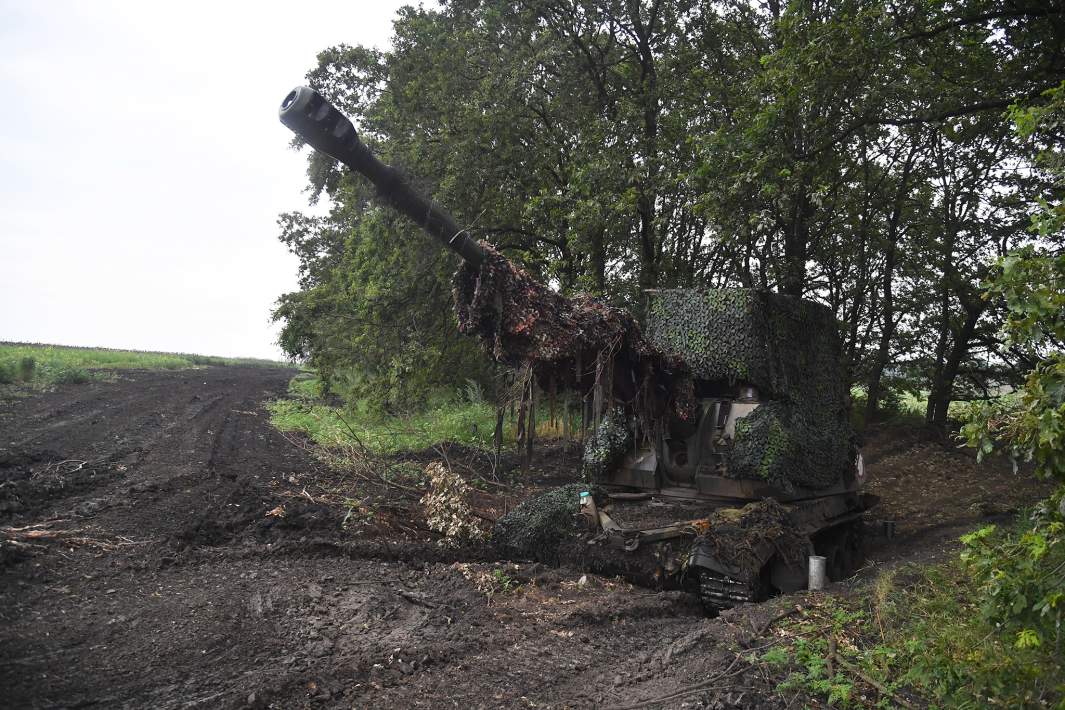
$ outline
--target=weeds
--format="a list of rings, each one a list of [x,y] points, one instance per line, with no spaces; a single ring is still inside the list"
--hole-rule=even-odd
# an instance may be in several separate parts
[[[295,431],[305,433],[320,445],[328,447],[352,443],[357,437],[374,455],[390,454],[402,451],[423,451],[442,441],[454,442],[488,451],[492,450],[492,430],[495,415],[488,406],[457,402],[453,405],[435,408],[407,417],[391,417],[384,415],[349,415],[339,408],[300,399],[285,399],[267,403],[272,423],[283,432]]]
[[[320,380],[316,377],[309,373],[302,373],[291,380],[288,387],[288,392],[293,398],[303,400],[317,400],[324,396],[324,389]]]
[[[1065,707],[1065,665],[1061,652],[1061,618],[1065,597],[1065,531],[1055,497],[1021,518],[1015,529],[1003,531],[989,525],[961,538],[966,548],[960,557],[944,565],[897,567],[878,576],[864,596],[842,599],[825,595],[814,597],[801,618],[782,627],[780,643],[749,659],[786,676],[778,688],[783,692],[802,691],[822,698],[836,707],[866,707],[876,698],[878,707],[909,706],[905,696],[916,696],[939,707]]]
[[[496,593],[509,593],[515,590],[520,586],[520,582],[509,575],[502,568],[495,568],[492,573],[492,580]]]
[[[904,425],[919,427],[925,425],[929,392],[925,390],[898,389],[889,387],[882,394],[879,404],[876,422],[883,424]],[[856,386],[851,389],[851,403],[850,416],[852,425],[859,430],[864,430],[867,424],[865,420],[867,397],[866,388]],[[956,420],[962,418],[968,406],[968,402],[954,401],[949,405],[948,414],[950,418]]]
[[[375,411],[357,402],[346,407],[329,406],[321,401],[322,386],[318,379],[301,372],[289,384],[290,399],[276,400],[267,404],[273,426],[284,432],[300,432],[306,434],[319,445],[331,447],[357,443],[376,455],[425,451],[442,442],[454,443],[492,453],[496,412],[494,406],[483,399],[483,394],[471,384],[457,393],[436,393],[427,407],[418,412],[406,414],[389,414]],[[538,439],[561,438],[565,433],[560,426],[550,426],[545,412],[542,421],[537,421],[536,435]],[[504,427],[503,444],[513,444],[516,440],[516,427],[512,424]]]
[[[343,498],[343,506],[346,512],[341,524],[342,529],[348,529],[362,523],[372,522],[376,516],[376,512],[372,506],[361,500],[350,498]]]
[[[82,384],[94,379],[92,374],[87,370],[83,368],[70,368],[57,371],[50,380],[55,384]]]
[[[24,382],[31,382],[34,378],[37,363],[35,358],[31,356],[24,356],[19,359],[18,366],[18,379]]]
[[[456,563],[452,566],[475,586],[477,590],[486,596],[490,605],[494,597],[513,593],[521,589],[521,582],[509,574],[504,567],[495,567],[489,572],[479,565],[468,563]]]

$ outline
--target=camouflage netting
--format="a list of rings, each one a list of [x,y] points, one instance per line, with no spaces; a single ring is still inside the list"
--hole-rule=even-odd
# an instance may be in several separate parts
[[[598,505],[604,505],[607,499],[604,492],[596,487],[583,484],[569,484],[527,499],[497,521],[492,532],[492,541],[504,554],[517,558],[535,559],[548,564],[558,564],[561,547],[579,535],[583,528],[579,516],[579,495],[583,490],[591,492]]]
[[[656,345],[685,359],[696,379],[732,385],[749,384],[757,387],[763,404],[737,427],[734,449],[729,458],[728,476],[763,479],[789,490],[798,487],[817,489],[833,485],[853,464],[853,433],[847,413],[846,396],[840,365],[839,339],[834,315],[822,306],[792,297],[747,289],[667,290],[655,292],[648,322],[648,336]]]
[[[690,373],[682,360],[660,350],[645,338],[633,315],[585,296],[565,298],[532,278],[482,241],[486,259],[477,268],[464,261],[454,277],[454,295],[460,331],[477,335],[493,359],[512,368],[531,363],[542,384],[551,381],[559,387],[587,393],[594,381],[597,358],[609,354],[612,394],[620,400],[632,404],[642,397],[645,406],[655,402],[658,410],[672,409],[687,420],[694,410]]]
[[[805,412],[796,406],[782,402],[767,402],[758,407],[753,413],[737,421],[733,447],[728,456],[727,472],[730,477],[762,479],[789,491],[796,487],[818,489],[833,485],[853,459],[850,439],[841,437],[838,428],[828,427],[812,413]]]
[[[600,482],[621,463],[627,453],[633,448],[633,433],[627,418],[621,409],[614,409],[603,418],[599,425],[588,437],[583,450],[582,468],[585,479],[592,482]]]
[[[694,377],[705,380],[749,383],[758,388],[765,399],[842,403],[844,392],[840,368],[839,340],[835,317],[826,307],[798,298],[750,289],[675,289],[655,292],[648,317],[648,338],[658,346],[685,359]]]
[[[733,508],[716,511],[711,517],[708,532],[698,538],[695,543],[717,560],[748,577],[756,576],[768,559],[765,553],[766,548],[777,553],[786,563],[801,564],[808,550],[809,540],[804,536],[798,534],[786,508],[775,500],[768,499],[749,504],[740,509]]]

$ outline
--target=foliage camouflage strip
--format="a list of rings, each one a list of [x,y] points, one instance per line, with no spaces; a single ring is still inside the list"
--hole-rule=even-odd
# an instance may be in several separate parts
[[[633,446],[633,432],[622,409],[614,409],[604,417],[600,423],[587,438],[583,449],[582,466],[585,479],[591,482],[603,482],[609,473],[618,466]]]
[[[537,377],[546,390],[553,385],[585,394],[594,385],[597,361],[603,357],[605,370],[610,372],[611,396],[635,409],[638,401],[649,407],[651,416],[659,416],[671,409],[684,419],[690,419],[695,409],[689,370],[681,359],[663,352],[644,337],[639,325],[630,313],[604,304],[586,295],[566,298],[548,288],[510,262],[485,242],[481,242],[487,258],[477,268],[464,261],[454,277],[454,294],[460,331],[477,335],[495,361],[514,368],[530,363]]]
[[[728,385],[750,384],[758,388],[763,404],[746,418],[739,420],[726,471],[730,477],[762,479],[791,491],[796,487],[816,489],[833,485],[852,468],[855,452],[853,430],[849,421],[847,399],[840,366],[839,338],[834,317],[827,308],[798,298],[748,289],[724,289],[716,290],[664,290],[653,293],[648,324],[648,337],[661,348],[684,358],[696,379]]]
[[[774,499],[766,499],[743,507],[718,510],[711,517],[707,532],[697,538],[695,545],[701,547],[715,559],[746,577],[755,577],[766,562],[764,551],[766,547],[778,553],[786,564],[801,564],[805,557],[809,544],[808,539],[798,533],[787,509]]]

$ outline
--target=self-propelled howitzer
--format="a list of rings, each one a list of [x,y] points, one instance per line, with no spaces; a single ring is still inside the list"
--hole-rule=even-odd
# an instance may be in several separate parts
[[[498,522],[493,538],[516,555],[550,560],[573,559],[600,571],[659,586],[693,589],[714,610],[758,599],[775,590],[792,591],[805,585],[805,556],[815,552],[828,558],[829,578],[839,579],[857,564],[861,556],[861,515],[871,502],[861,492],[864,477],[848,415],[835,318],[826,308],[800,299],[748,289],[677,289],[651,292],[646,334],[631,314],[585,296],[566,298],[535,280],[488,245],[477,240],[445,210],[417,192],[399,171],[381,162],[362,144],[352,123],[312,88],[300,87],[287,94],[280,108],[281,121],[309,144],[371,180],[380,198],[463,258],[455,277],[454,295],[460,330],[477,335],[493,359],[509,367],[528,367],[544,389],[573,391],[598,403],[596,414],[608,412],[585,444],[584,485],[528,501]],[[579,509],[588,526],[574,524]]]

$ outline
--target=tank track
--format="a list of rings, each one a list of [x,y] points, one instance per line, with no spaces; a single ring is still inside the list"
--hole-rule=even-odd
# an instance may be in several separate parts
[[[699,573],[699,597],[707,612],[715,614],[742,604],[762,601],[765,597],[762,585],[758,579],[752,580],[737,579],[715,571],[704,568]]]

